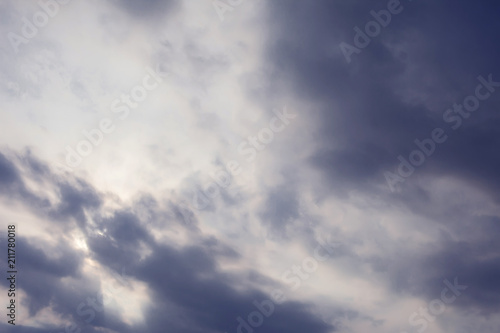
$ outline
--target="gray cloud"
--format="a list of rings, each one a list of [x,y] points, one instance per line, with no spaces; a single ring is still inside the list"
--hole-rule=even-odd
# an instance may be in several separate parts
[[[179,248],[157,243],[144,223],[133,213],[133,209],[119,210],[109,217],[101,216],[98,210],[103,196],[81,180],[67,179],[63,180],[50,173],[50,169],[28,154],[14,162],[1,154],[2,179],[9,184],[17,184],[22,188],[24,183],[16,163],[27,164],[36,172],[39,181],[54,181],[62,202],[50,210],[58,219],[71,218],[78,222],[78,227],[85,232],[91,256],[103,265],[119,274],[121,268],[126,267],[127,275],[147,284],[151,291],[152,307],[145,309],[146,323],[144,327],[132,327],[123,323],[111,313],[105,313],[87,326],[75,310],[80,301],[99,293],[99,281],[81,273],[83,254],[74,251],[62,241],[54,248],[44,244],[44,252],[30,244],[37,240],[19,238],[19,243],[23,250],[18,253],[23,263],[23,274],[30,277],[19,285],[27,294],[27,301],[31,316],[50,304],[56,312],[71,317],[73,322],[94,329],[105,327],[123,332],[132,332],[139,328],[145,332],[161,332],[167,327],[176,332],[198,332],[235,331],[238,325],[237,316],[245,317],[255,309],[252,301],[263,301],[271,297],[258,289],[237,291],[239,277],[221,271],[218,264],[219,257],[239,260],[238,252],[213,237],[204,238],[199,245],[189,245]],[[310,312],[306,303],[288,301],[276,307],[275,314],[268,318],[260,330],[265,333],[283,329],[292,332],[308,331],[322,333],[330,332],[333,328]],[[65,277],[72,277],[87,287],[71,288],[60,280]],[[96,224],[91,227],[101,232],[103,236],[98,236],[90,230],[89,222],[85,217],[86,213],[91,215]],[[145,259],[141,259],[141,243],[153,251]],[[256,272],[249,274],[263,283],[271,282]],[[46,252],[60,254],[57,259],[49,258]],[[166,315],[163,311],[176,313],[176,316]],[[180,220],[179,213],[170,215]],[[154,204],[148,207],[154,211]],[[1,283],[6,286],[7,281]]]

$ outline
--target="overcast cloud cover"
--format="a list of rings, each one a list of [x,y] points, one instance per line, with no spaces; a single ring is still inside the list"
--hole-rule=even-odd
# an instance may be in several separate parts
[[[279,332],[430,333],[500,332],[500,128],[500,5],[499,1],[432,0],[147,0],[0,0],[0,73],[0,254],[1,332],[38,333],[84,332],[263,333]],[[15,225],[16,262],[15,297],[9,296],[8,225]],[[8,316],[11,299],[15,299],[15,320]]]

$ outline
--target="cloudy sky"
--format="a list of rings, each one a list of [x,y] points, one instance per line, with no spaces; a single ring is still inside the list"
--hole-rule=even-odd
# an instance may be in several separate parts
[[[500,330],[500,152],[500,47],[499,1],[415,0],[40,0],[0,0],[0,73],[0,253],[1,332],[40,333],[82,332],[87,333],[208,333],[341,332],[360,333],[467,332],[496,333]],[[15,244],[15,271],[12,280],[7,253],[9,244]]]

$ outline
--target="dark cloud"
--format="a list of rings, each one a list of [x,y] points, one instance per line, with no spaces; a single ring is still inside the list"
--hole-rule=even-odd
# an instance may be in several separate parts
[[[77,277],[79,274],[79,268],[82,262],[82,255],[68,249],[66,245],[61,243],[54,247],[50,246],[39,239],[29,239],[22,237],[17,237],[16,258],[19,263],[17,266],[22,275],[17,275],[22,281],[22,288],[29,297],[22,300],[29,310],[29,315],[34,315],[42,308],[50,305],[50,302],[56,299],[59,303],[68,296],[71,292],[61,285],[61,278],[68,277]],[[2,279],[2,285],[8,288],[8,280]],[[54,255],[50,256],[48,254],[49,250]],[[38,246],[31,245],[36,242]],[[3,257],[1,261],[5,261]]]
[[[289,188],[291,187],[289,183],[286,184],[273,189],[269,189],[264,210],[261,214],[261,219],[263,224],[269,226],[271,233],[281,237],[287,236],[287,226],[293,224],[296,219],[299,218],[299,204],[296,190]]]
[[[270,29],[267,42],[267,77],[275,93],[286,91],[295,98],[310,101],[315,107],[306,111],[296,110],[313,119],[318,119],[315,138],[316,149],[305,162],[320,170],[325,179],[323,191],[315,187],[316,195],[332,195],[346,199],[354,190],[386,201],[389,207],[408,209],[415,215],[429,218],[429,224],[442,228],[444,235],[455,235],[438,239],[426,248],[404,250],[395,257],[350,256],[352,262],[367,262],[394,292],[437,298],[445,280],[457,277],[471,288],[456,306],[475,308],[484,313],[498,312],[498,247],[493,240],[499,232],[496,218],[480,223],[473,207],[466,203],[459,205],[453,196],[443,200],[436,200],[426,179],[449,177],[482,191],[498,202],[500,191],[500,160],[497,153],[500,134],[497,130],[500,102],[500,90],[494,94],[454,132],[443,120],[443,113],[455,103],[462,103],[465,97],[474,93],[479,75],[486,77],[491,73],[496,82],[500,82],[499,48],[497,42],[500,31],[500,24],[495,15],[500,8],[498,3],[490,1],[479,4],[464,1],[414,2],[400,1],[405,9],[359,54],[354,54],[351,63],[347,63],[338,45],[342,42],[353,44],[354,26],[363,27],[372,18],[369,11],[385,9],[388,1],[365,2],[359,1],[273,1],[269,6]],[[394,172],[399,163],[398,154],[407,157],[416,147],[413,140],[429,138],[432,129],[442,127],[449,136],[448,142],[437,146],[436,151],[402,186],[399,192],[391,193],[384,177],[384,171]],[[269,195],[267,215],[275,221],[286,221],[293,212],[293,194],[282,190],[279,195]],[[255,96],[259,91],[250,86],[249,93]],[[484,233],[475,228],[486,228]]]
[[[31,209],[42,210],[48,207],[49,203],[47,199],[43,198],[27,189],[21,175],[21,171],[15,163],[16,158],[15,156],[9,157],[6,154],[0,153],[0,182],[2,186],[0,186],[0,194],[7,200],[17,200],[21,199],[23,203],[27,204]],[[25,164],[27,164],[29,168],[35,168],[32,160],[30,159],[29,154],[24,157]]]
[[[11,185],[17,181],[19,181],[19,176],[17,170],[12,162],[11,162],[2,154],[0,154],[0,181],[4,187]]]
[[[78,179],[75,184],[69,184],[63,181],[57,184],[59,192],[60,203],[51,211],[49,215],[60,220],[67,220],[70,218],[74,218],[82,228],[87,220],[85,216],[85,209],[97,209],[101,204],[101,199],[94,189],[92,188],[86,183]]]
[[[450,305],[469,310],[473,309],[486,316],[497,313],[500,305],[500,287],[498,280],[500,273],[499,265],[500,255],[500,247],[496,239],[500,229],[500,219],[496,217],[483,216],[478,218],[470,217],[461,221],[458,217],[452,228],[443,227],[441,236],[438,241],[427,245],[415,252],[404,251],[400,257],[387,266],[392,287],[400,292],[415,295],[424,295],[429,301],[440,297],[441,290],[445,287],[443,280],[453,281],[456,277],[459,283],[468,287],[456,302]],[[387,263],[389,261],[381,259]]]
[[[252,301],[262,302],[270,297],[257,290],[249,290],[243,293],[236,290],[230,286],[233,282],[231,277],[218,271],[214,258],[208,256],[202,248],[196,247],[189,247],[180,251],[163,246],[155,249],[154,254],[134,269],[138,278],[145,281],[155,292],[155,308],[169,309],[173,307],[177,316],[187,320],[177,320],[163,314],[163,311],[147,311],[148,315],[147,321],[151,323],[151,332],[160,332],[163,327],[173,327],[185,332],[201,332],[236,331],[238,324],[236,319],[240,316],[246,318],[251,312],[256,311]],[[290,332],[299,332],[306,330],[313,332],[329,332],[333,328],[309,313],[307,305],[293,302],[287,302],[281,305],[276,305],[275,313],[266,319],[259,331],[264,332],[274,332],[281,329]]]
[[[178,9],[181,5],[181,0],[148,0],[144,1],[130,0],[113,0],[117,5],[125,9],[132,16],[148,20],[152,18],[164,17],[171,13],[172,10]]]
[[[36,166],[28,155],[13,162],[1,154],[3,176],[9,184],[25,184],[19,170],[25,163],[37,174],[39,183],[55,185],[46,189],[58,193],[61,202],[44,208],[58,218],[73,218],[78,222],[76,226],[85,235],[90,254],[85,255],[60,238],[58,245],[49,245],[46,241],[20,237],[18,241],[18,257],[22,263],[23,280],[18,287],[23,289],[27,296],[25,302],[31,317],[47,306],[89,332],[97,331],[101,328],[107,328],[122,332],[163,332],[167,326],[172,332],[205,332],[236,331],[238,326],[237,317],[247,318],[250,313],[256,310],[254,301],[262,302],[271,298],[268,294],[242,283],[242,276],[255,285],[266,285],[279,286],[276,282],[257,272],[250,271],[242,275],[225,273],[219,268],[219,260],[241,260],[238,252],[213,237],[206,237],[195,231],[193,240],[199,240],[199,244],[176,247],[156,242],[148,228],[151,217],[182,219],[176,204],[172,202],[168,207],[174,211],[167,213],[159,211],[156,200],[145,194],[136,202],[137,206],[118,210],[111,215],[104,215],[99,210],[104,197],[86,182],[69,176],[56,176],[37,159]],[[77,311],[77,306],[91,298],[102,303],[102,292],[99,280],[94,276],[87,276],[82,270],[84,257],[93,258],[117,276],[121,275],[125,280],[132,278],[146,283],[150,290],[151,306],[143,310],[146,317],[145,324],[135,327],[122,323],[119,317],[111,311],[99,312],[88,325]],[[322,333],[331,332],[335,328],[312,314],[309,304],[289,301],[276,306],[274,312],[258,330],[264,332],[285,331]],[[135,212],[147,217],[148,223],[144,223]],[[51,327],[38,332],[47,332],[58,328]],[[144,258],[144,248],[152,251]],[[92,225],[86,215],[91,215]],[[2,284],[7,285],[6,279]]]
[[[498,314],[500,303],[500,247],[498,243],[500,219],[489,209],[453,189],[443,197],[436,195],[438,181],[445,179],[483,194],[493,204],[500,200],[499,116],[500,90],[494,94],[455,131],[442,119],[444,111],[474,92],[479,74],[500,81],[498,1],[401,1],[404,11],[392,17],[391,23],[348,63],[339,48],[341,42],[353,43],[355,25],[362,28],[371,18],[370,11],[384,9],[388,1],[319,0],[315,1],[275,0],[267,2],[264,56],[266,61],[257,72],[241,73],[237,79],[254,103],[270,110],[283,95],[314,106],[306,110],[294,109],[312,125],[308,147],[315,147],[302,161],[278,170],[284,181],[271,187],[259,188],[263,203],[256,213],[271,237],[315,246],[318,236],[313,226],[322,222],[329,227],[325,216],[309,216],[300,192],[304,187],[301,171],[313,168],[323,177],[321,184],[312,184],[316,203],[332,196],[363,211],[366,229],[345,238],[326,264],[345,274],[363,278],[388,292],[388,297],[416,297],[427,301],[440,297],[444,279],[469,286],[452,307],[460,313],[474,313],[485,319]],[[118,207],[111,210],[104,204],[111,194],[102,193],[86,180],[65,174],[56,174],[28,150],[18,154],[0,152],[0,194],[4,202],[25,208],[26,213],[55,228],[51,243],[42,238],[18,236],[23,277],[19,285],[26,294],[27,316],[33,316],[49,305],[60,316],[85,328],[84,332],[103,332],[104,328],[120,332],[236,332],[238,316],[245,318],[256,309],[252,302],[271,298],[263,289],[280,288],[280,283],[252,269],[235,272],[222,269],[224,262],[239,264],[244,255],[216,237],[202,234],[200,213],[174,196],[162,200],[143,192],[128,204],[115,200]],[[135,326],[125,323],[109,306],[88,325],[75,310],[80,303],[103,292],[101,281],[82,268],[89,258],[114,276],[122,274],[147,285],[150,304],[140,311],[145,315],[145,323]],[[368,321],[374,328],[383,324],[381,319],[369,317],[354,309],[333,309],[326,322],[310,302],[288,301],[275,307],[275,312],[255,332],[331,332],[340,330],[336,316],[345,316],[348,321]],[[228,58],[188,42],[175,47],[167,41],[157,55],[172,72],[171,56],[187,58],[193,72],[203,74],[191,83],[202,91],[217,72],[229,68]],[[416,148],[414,140],[428,138],[435,127],[443,128],[449,137],[393,194],[385,182],[384,171],[395,172],[400,154],[406,157]],[[182,7],[181,0],[117,0],[112,2],[135,19],[155,25]],[[398,236],[379,220],[386,210],[408,213],[408,220],[420,220],[419,235]],[[221,190],[221,196],[208,201],[203,213],[214,215],[224,207],[234,209],[243,206],[250,197],[238,196],[228,190]],[[224,129],[223,122],[213,114],[202,113],[203,98],[190,98],[202,130]],[[182,245],[154,235],[158,229],[184,235]],[[205,190],[200,174],[188,175],[179,193],[188,182],[199,191]],[[382,207],[372,207],[369,203],[349,202],[352,194],[378,199]],[[84,238],[89,252],[77,250],[70,237],[76,233]],[[59,327],[35,329],[19,326],[15,332],[55,332]],[[15,86],[13,68],[3,70]],[[2,323],[0,331],[12,332],[13,328]],[[289,157],[284,149],[278,156],[286,162]],[[343,239],[344,227],[334,232]],[[241,41],[239,51],[249,52]],[[335,300],[324,300],[324,304],[335,304]],[[401,229],[409,225],[404,217]],[[363,246],[373,246],[373,254]],[[134,292],[130,283],[123,287]],[[431,228],[437,235],[426,234]],[[250,219],[245,212],[240,219]]]
[[[474,92],[477,76],[492,73],[500,79],[500,68],[496,60],[500,51],[495,42],[499,32],[498,22],[492,13],[498,10],[498,4],[490,2],[480,6],[465,2],[402,2],[404,9],[359,55],[355,53],[351,64],[346,63],[338,45],[343,41],[353,44],[354,26],[362,26],[371,19],[370,11],[386,8],[386,1],[372,2],[317,1],[313,3],[294,1],[275,1],[270,6],[271,28],[267,50],[271,77],[278,86],[283,81],[293,88],[291,94],[313,101],[318,106],[316,111],[321,121],[317,139],[320,149],[311,156],[311,163],[321,169],[334,187],[332,192],[338,194],[353,188],[368,188],[372,185],[386,185],[383,173],[397,168],[399,153],[406,157],[415,147],[414,140],[429,137],[431,130],[437,127],[450,128],[442,119],[443,112],[456,101],[461,103],[464,97]],[[416,173],[433,173],[454,172],[465,178],[474,178],[479,182],[498,189],[498,175],[492,172],[499,162],[494,151],[497,134],[492,128],[497,121],[500,93],[490,98],[465,126],[459,130],[426,162],[433,167],[421,167]],[[404,60],[399,56],[398,49],[404,50]],[[445,21],[441,18],[452,15],[453,19]],[[404,95],[414,95],[413,101]]]

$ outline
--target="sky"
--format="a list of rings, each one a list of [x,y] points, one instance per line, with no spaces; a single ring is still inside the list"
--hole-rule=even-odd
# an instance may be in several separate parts
[[[0,0],[0,106],[0,274],[1,332],[32,333],[272,333],[276,332],[423,333],[497,333],[500,329],[500,154],[500,46],[499,1],[429,0],[55,0]]]

